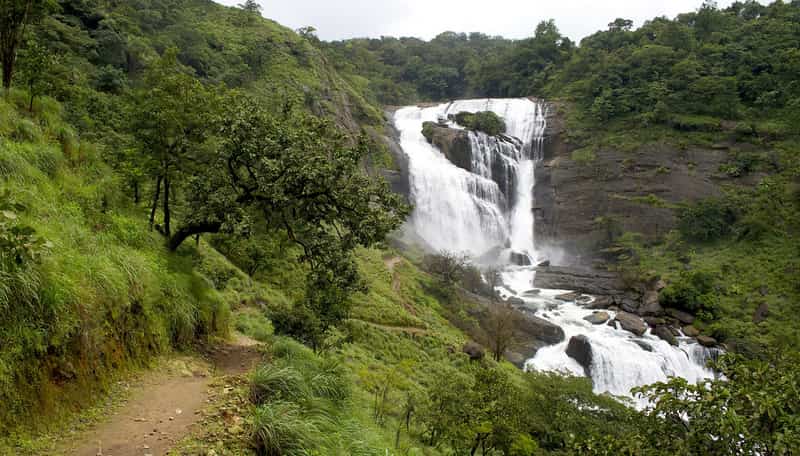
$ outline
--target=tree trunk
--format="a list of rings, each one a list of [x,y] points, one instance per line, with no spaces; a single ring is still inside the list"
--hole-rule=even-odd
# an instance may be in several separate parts
[[[170,238],[168,246],[171,251],[174,251],[189,237],[203,233],[218,233],[222,226],[222,222],[199,222],[201,223],[192,224],[182,227]]]
[[[2,49],[2,82],[3,86],[6,96],[9,96],[13,73],[14,60],[16,49]]]
[[[167,238],[171,237],[171,233],[170,220],[171,217],[169,201],[170,203],[170,184],[169,177],[165,175],[163,181],[164,181],[163,204],[164,230],[164,234]]]
[[[158,175],[157,179],[155,192],[152,205],[149,223],[150,229],[152,232],[153,227],[158,204],[160,196],[162,177]]]

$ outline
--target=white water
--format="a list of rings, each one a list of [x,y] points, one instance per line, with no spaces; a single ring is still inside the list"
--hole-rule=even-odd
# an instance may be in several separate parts
[[[527,253],[535,262],[539,261],[534,238],[533,196],[535,161],[541,160],[547,119],[547,104],[524,99],[460,100],[428,108],[409,107],[398,110],[393,121],[401,134],[400,143],[409,160],[411,195],[415,208],[411,221],[412,228],[429,244],[438,249],[469,253],[475,258],[493,248],[510,246],[511,250]],[[534,268],[507,266],[503,274],[504,287],[498,290],[507,298],[513,294],[525,301],[527,307],[564,330],[566,338],[562,343],[540,349],[527,363],[529,369],[560,371],[574,375],[585,376],[583,368],[565,353],[569,338],[583,334],[589,339],[592,349],[591,376],[595,392],[629,396],[631,388],[666,380],[671,376],[679,376],[693,382],[714,376],[704,365],[711,352],[690,339],[680,337],[678,348],[649,333],[639,337],[627,331],[605,325],[593,325],[582,319],[593,312],[574,303],[566,303],[553,299],[564,290],[543,290],[535,299],[521,295],[533,287]],[[472,173],[455,166],[438,150],[427,142],[421,133],[423,122],[437,120],[462,111],[475,112],[489,110],[504,118],[510,139],[502,140],[479,133],[469,132],[472,149]],[[512,195],[510,182],[502,190],[493,179],[493,160],[502,160],[502,170],[508,174],[515,190]],[[637,340],[653,349],[649,352],[637,344]],[[640,407],[646,403],[635,399],[634,404]]]
[[[541,140],[546,124],[546,105],[525,99],[484,99],[480,100],[463,100],[427,108],[409,107],[398,110],[393,121],[401,134],[400,144],[409,158],[409,173],[411,177],[411,197],[416,207],[410,222],[416,232],[431,245],[441,249],[469,253],[477,257],[495,247],[502,247],[510,243],[513,249],[534,256],[532,200],[532,191],[534,183],[533,159],[541,154]],[[502,140],[475,132],[469,133],[473,151],[472,160],[472,172],[456,167],[439,151],[428,143],[422,134],[422,124],[462,112],[493,111],[504,119],[507,127],[506,134],[517,140]],[[516,193],[510,194],[511,182],[502,189],[495,183],[491,164],[493,160],[501,160],[503,167],[517,187]]]
[[[584,335],[589,339],[592,349],[591,376],[595,392],[630,397],[630,388],[666,381],[668,377],[679,376],[693,382],[712,377],[714,372],[704,366],[712,352],[688,338],[679,337],[679,346],[675,347],[648,332],[639,338],[630,332],[606,324],[594,325],[584,320],[586,316],[591,315],[594,311],[580,306],[573,302],[560,302],[554,298],[565,290],[542,290],[540,295],[535,298],[522,297],[526,302],[528,308],[535,310],[536,315],[560,326],[565,331],[565,340],[558,344],[542,348],[527,364],[528,369],[559,371],[578,376],[585,376],[583,367],[565,353],[570,337]],[[504,272],[504,283],[508,286],[500,290],[502,295],[511,295],[511,291],[530,289],[534,272],[529,268],[514,268]],[[634,397],[634,404],[640,407],[646,405],[646,401]],[[634,341],[650,346],[653,351],[647,351]],[[612,319],[616,313],[609,311]]]

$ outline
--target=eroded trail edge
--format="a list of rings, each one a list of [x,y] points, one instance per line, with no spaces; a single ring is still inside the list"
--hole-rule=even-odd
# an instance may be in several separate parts
[[[125,404],[109,416],[107,420],[61,446],[60,454],[82,456],[153,456],[164,455],[180,441],[193,431],[193,427],[202,417],[201,412],[208,402],[214,380],[222,376],[241,375],[252,369],[262,357],[258,341],[237,334],[229,343],[210,349],[206,358],[187,356],[167,360],[158,368],[147,374],[133,389]]]

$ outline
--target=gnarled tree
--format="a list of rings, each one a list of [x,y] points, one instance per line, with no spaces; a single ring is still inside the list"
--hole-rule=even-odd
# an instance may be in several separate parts
[[[190,180],[192,187],[186,202],[183,223],[168,242],[173,251],[188,237],[206,232],[233,231],[250,220],[265,224],[267,230],[281,231],[302,249],[301,259],[309,265],[306,298],[297,317],[284,323],[294,334],[316,348],[329,327],[346,316],[348,310],[347,301],[349,294],[363,288],[351,253],[357,246],[369,246],[384,239],[387,234],[398,227],[409,211],[400,196],[391,192],[387,184],[363,173],[359,164],[368,153],[365,139],[354,143],[329,121],[289,109],[278,115],[270,113],[253,100],[234,94],[225,103],[228,107],[218,124],[219,150],[214,159]]]

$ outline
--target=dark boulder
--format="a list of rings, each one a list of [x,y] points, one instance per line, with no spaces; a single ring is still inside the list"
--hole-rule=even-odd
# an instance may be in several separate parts
[[[632,313],[638,313],[639,307],[639,303],[635,300],[628,297],[624,297],[617,300],[617,303],[621,309],[627,312]]]
[[[666,314],[676,319],[682,323],[688,325],[694,324],[695,317],[688,313],[677,309],[671,308],[666,308]]]
[[[631,332],[641,337],[646,331],[648,327],[646,323],[639,316],[623,311],[617,313],[614,321],[618,322],[623,329]]]
[[[562,328],[548,321],[530,314],[523,312],[524,317],[520,325],[520,330],[523,334],[535,339],[542,341],[548,344],[556,344],[561,342],[566,338]]]
[[[670,328],[666,326],[659,326],[654,329],[653,334],[672,345],[677,347],[678,343],[677,340]]]
[[[653,348],[650,344],[646,342],[641,340],[636,339],[632,341],[637,344],[639,346],[644,350],[648,352],[652,352]]]
[[[579,335],[571,338],[566,349],[566,354],[576,360],[583,368],[587,376],[591,376],[592,352],[591,345],[587,337],[583,335]]]
[[[685,336],[690,337],[696,337],[700,335],[700,331],[695,327],[691,325],[686,325],[688,326],[684,326],[682,330]]]
[[[538,269],[533,285],[538,288],[572,290],[592,295],[624,295],[628,292],[628,288],[618,273],[606,271],[555,266]]]
[[[526,302],[522,299],[516,296],[512,296],[507,299],[508,303],[513,306],[517,307],[524,306]]]
[[[705,347],[712,348],[710,347],[715,347],[719,344],[718,343],[714,338],[707,336],[701,335],[696,338],[699,344]]]
[[[422,132],[428,142],[440,150],[445,157],[455,165],[468,171],[472,171],[472,154],[470,138],[467,131],[439,125],[433,122],[424,122]]]
[[[512,251],[510,254],[510,262],[515,265],[520,266],[528,266],[532,265],[531,257],[527,254],[522,252]]]
[[[550,267],[551,263],[549,260],[544,260],[546,261],[541,262],[536,266],[540,267],[544,267],[542,268]]]
[[[607,309],[613,305],[614,301],[612,297],[608,296],[600,296],[595,298],[595,300],[590,303],[588,307],[591,309]]]
[[[471,360],[475,361],[483,359],[485,355],[484,349],[478,344],[474,342],[467,342],[462,348],[462,352],[468,355]]]
[[[506,353],[507,358],[520,368],[524,367],[525,360],[532,358],[540,348],[559,343],[565,339],[565,335],[562,329],[558,326],[542,318],[536,316],[529,312],[522,311],[522,317],[516,321],[517,343],[513,350],[513,354]]]
[[[583,318],[586,321],[594,325],[600,325],[606,323],[610,319],[610,315],[604,311],[599,311],[594,313]]]
[[[638,314],[642,316],[655,316],[663,314],[664,311],[662,307],[659,303],[659,297],[658,292],[651,290],[647,290],[644,294],[642,298],[642,303],[638,310]]]
[[[661,326],[661,325],[665,325],[666,323],[665,319],[657,317],[647,316],[643,317],[643,318],[648,325],[652,327]]]
[[[570,302],[574,302],[578,300],[581,296],[581,293],[577,292],[569,292],[571,293],[567,293],[555,296],[555,299],[561,301]]]
[[[523,296],[528,297],[535,297],[539,295],[540,295],[541,291],[540,289],[532,289],[524,292],[523,291]]]

